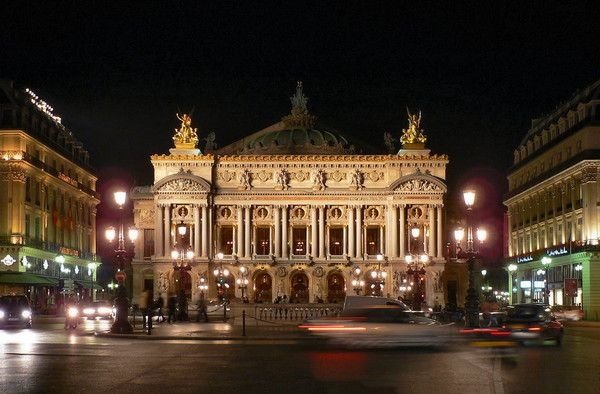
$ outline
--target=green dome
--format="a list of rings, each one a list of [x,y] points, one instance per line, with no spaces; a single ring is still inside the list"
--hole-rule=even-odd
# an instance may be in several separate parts
[[[350,145],[347,139],[340,134],[330,131],[312,129],[294,128],[295,129],[274,130],[258,136],[250,140],[246,141],[245,145],[240,154],[349,154],[353,153],[354,148]]]

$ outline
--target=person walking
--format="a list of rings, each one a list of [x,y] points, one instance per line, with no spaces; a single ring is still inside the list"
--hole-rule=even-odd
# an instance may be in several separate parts
[[[151,305],[150,306],[148,300],[150,296],[150,295],[148,290],[144,290],[140,295],[139,301],[138,303],[142,316],[142,323],[143,329],[146,329],[147,322],[148,308],[152,306]]]
[[[202,292],[201,291],[200,297],[198,301],[198,312],[196,322],[199,322],[201,317],[203,318],[205,322],[208,322],[207,305],[206,301],[204,297],[204,293]]]
[[[167,318],[168,324],[170,324],[176,321],[177,298],[177,297],[173,294],[172,293],[169,297],[167,306],[168,310],[168,320]]]
[[[158,308],[157,317],[157,322],[164,322],[165,318],[163,313],[164,303],[164,298],[163,298],[161,293],[159,293],[156,302],[156,307]]]

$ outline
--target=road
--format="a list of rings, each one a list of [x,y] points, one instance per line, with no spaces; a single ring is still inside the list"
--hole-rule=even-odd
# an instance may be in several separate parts
[[[598,393],[600,385],[600,333],[598,328],[567,328],[562,348],[549,346],[519,349],[516,360],[488,349],[474,349],[458,346],[443,351],[415,350],[356,351],[337,349],[315,340],[252,340],[237,341],[116,339],[85,335],[108,322],[96,322],[94,327],[86,327],[76,334],[64,330],[59,324],[47,325],[29,330],[0,330],[0,392],[7,393],[170,393],[267,393],[426,393]]]

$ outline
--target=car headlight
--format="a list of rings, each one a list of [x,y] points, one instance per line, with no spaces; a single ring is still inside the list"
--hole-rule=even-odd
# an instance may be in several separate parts
[[[107,307],[99,307],[98,309],[98,313],[101,314],[110,314],[111,312],[111,308]]]
[[[21,314],[22,318],[27,319],[31,317],[31,311],[27,310],[23,310]]]
[[[72,308],[68,308],[67,314],[69,318],[74,318],[78,316],[78,312],[77,308],[71,307]]]
[[[2,319],[6,316],[5,315],[4,311],[0,311],[0,319]]]
[[[94,314],[94,308],[85,308],[84,310],[83,308],[83,313],[86,315],[90,315]]]

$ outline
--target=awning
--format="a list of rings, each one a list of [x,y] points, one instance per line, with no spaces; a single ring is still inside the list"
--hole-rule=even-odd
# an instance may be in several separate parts
[[[98,284],[94,282],[93,284],[90,282],[82,281],[78,281],[76,280],[74,281],[75,285],[80,286],[87,289],[92,288],[97,290],[101,290],[104,288]]]
[[[30,273],[24,272],[0,272],[0,284],[8,284],[27,285],[50,286],[58,286],[58,280]]]

